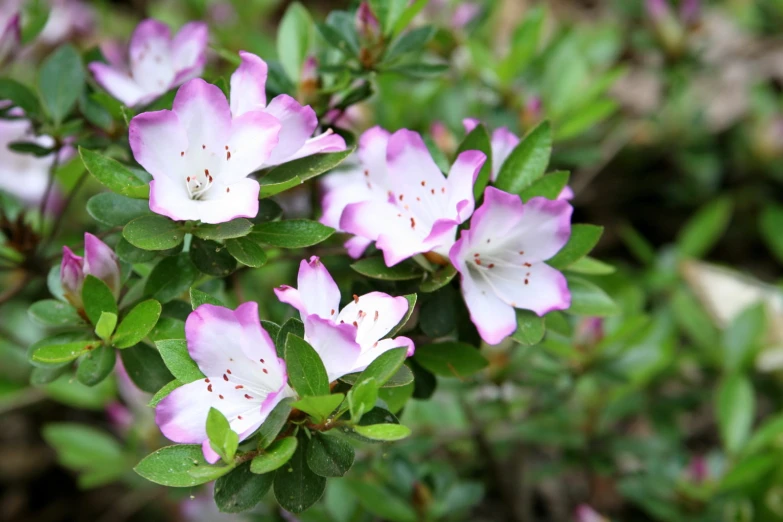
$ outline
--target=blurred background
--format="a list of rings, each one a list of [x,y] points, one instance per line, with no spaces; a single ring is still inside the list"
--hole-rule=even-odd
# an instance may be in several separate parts
[[[463,118],[478,118],[492,129],[504,126],[520,136],[545,118],[554,128],[553,170],[570,170],[576,220],[606,227],[593,257],[602,260],[584,274],[619,304],[609,317],[568,321],[556,313],[547,318],[547,338],[531,347],[513,343],[484,349],[491,366],[471,379],[425,375],[387,400],[391,408],[414,396],[399,414],[415,435],[400,443],[363,448],[348,479],[332,481],[318,506],[296,518],[269,504],[244,517],[217,514],[208,488],[171,490],[146,482],[131,470],[141,457],[166,443],[154,423],[149,393],[138,390],[122,373],[90,389],[67,376],[43,386],[31,381],[25,350],[47,332],[26,313],[30,303],[48,296],[45,278],[33,279],[10,299],[11,275],[0,277],[0,519],[17,522],[287,520],[336,522],[393,521],[783,521],[783,298],[780,293],[783,231],[783,0],[428,0],[411,25],[435,24],[437,33],[426,49],[427,59],[447,67],[381,71],[356,80],[355,99],[326,114],[336,81],[327,56],[319,55],[321,81],[304,76],[296,83],[270,73],[269,90],[289,93],[313,105],[322,117],[357,134],[375,124],[393,130],[406,126],[427,134],[432,152],[446,163],[465,135]],[[289,2],[278,0],[157,0],[99,1],[53,0],[24,2],[23,17],[45,23],[42,31],[2,73],[24,82],[34,77],[36,63],[57,45],[68,40],[87,53],[108,40],[125,41],[141,18],[155,17],[176,28],[195,18],[210,24],[209,77],[228,77],[240,48],[274,61],[276,30]],[[272,286],[292,280],[298,257],[241,273],[213,291],[226,293],[226,301],[260,300],[269,319],[282,320],[289,311],[270,300]],[[84,209],[87,198],[101,189],[89,179],[71,206],[59,243],[79,244],[84,229],[99,229]],[[277,197],[287,216],[318,214],[316,185]],[[424,302],[419,315],[443,319],[430,327],[433,337],[458,327],[447,302]],[[333,10],[354,11],[358,1],[301,1],[319,23]],[[58,171],[58,185],[67,193],[79,181],[83,167],[78,159]],[[350,277],[346,259],[320,251],[335,272]],[[18,0],[0,0],[0,18],[19,6]],[[182,310],[169,310],[171,321],[181,317]],[[8,242],[10,222],[0,224]],[[326,48],[318,35],[313,48]],[[330,252],[341,253],[339,240]]]

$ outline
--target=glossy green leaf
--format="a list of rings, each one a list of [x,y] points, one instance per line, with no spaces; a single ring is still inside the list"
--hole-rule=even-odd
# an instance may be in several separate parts
[[[136,346],[119,351],[124,366],[131,380],[142,390],[150,393],[154,393],[161,389],[174,379],[174,376],[170,373],[157,350],[143,344],[137,344]]]
[[[603,227],[592,225],[580,224],[576,224],[571,226],[571,235],[566,245],[553,257],[547,261],[549,265],[560,270],[565,269],[588,254],[593,249],[600,239],[603,232]]]
[[[733,204],[731,200],[725,197],[711,201],[698,210],[694,216],[681,228],[677,238],[677,246],[681,253],[688,256],[698,258],[703,257],[722,237],[730,222],[733,210]]]
[[[114,331],[117,323],[117,316],[115,313],[107,312],[102,312],[98,321],[95,327],[95,333],[100,339],[105,340],[109,339]]]
[[[745,309],[735,317],[724,332],[722,342],[724,353],[724,368],[726,372],[742,371],[750,365],[755,355],[761,347],[766,331],[766,309],[764,303],[760,302]]]
[[[537,344],[543,339],[546,329],[543,317],[537,316],[534,312],[527,310],[520,310],[516,310],[517,324],[517,329],[511,336],[511,338],[523,345],[529,346]]]
[[[257,475],[250,472],[250,463],[243,463],[231,472],[221,477],[215,482],[214,501],[221,513],[240,513],[251,509],[262,500],[271,487],[274,479],[274,474]]]
[[[544,121],[530,131],[514,149],[500,168],[495,184],[498,189],[511,193],[520,193],[543,175],[549,163],[552,147],[552,134],[549,122]]]
[[[162,340],[155,343],[162,358],[166,366],[173,376],[179,381],[183,383],[187,383],[206,378],[190,355],[187,346],[187,342],[183,339],[173,339],[171,340]]]
[[[294,219],[289,220],[261,223],[255,226],[249,238],[257,242],[282,248],[302,248],[312,246],[325,240],[334,233],[333,229],[318,222],[304,219]]]
[[[206,431],[212,450],[216,452],[220,456],[222,460],[228,464],[232,464],[238,445],[238,435],[232,430],[226,417],[218,410],[211,406],[208,413],[206,424]]]
[[[286,10],[280,23],[277,36],[277,51],[279,59],[286,74],[293,83],[298,83],[301,69],[309,49],[312,35],[313,22],[306,8],[298,2],[293,2]]]
[[[139,217],[151,215],[148,201],[141,199],[135,199],[115,193],[100,193],[91,197],[87,203],[86,207],[89,214],[97,221],[107,226],[112,227],[122,226]]]
[[[300,435],[295,453],[285,465],[276,471],[273,488],[275,497],[281,507],[293,513],[301,513],[317,502],[321,497],[325,489],[326,479],[312,472],[306,462],[306,456],[309,444],[306,437]]]
[[[417,346],[414,356],[417,363],[434,374],[442,376],[464,378],[479,371],[487,366],[488,362],[475,347],[459,342],[446,342],[442,343]]]
[[[285,358],[289,380],[300,397],[325,395],[329,394],[329,382],[325,368],[318,353],[302,338],[290,333],[286,336],[285,349]]]
[[[389,331],[384,338],[385,339],[391,338],[395,337],[397,333],[404,328],[412,316],[417,300],[417,294],[409,294],[404,296],[408,302],[408,310],[405,315],[396,326]]]
[[[275,440],[286,423],[290,414],[295,398],[289,397],[279,402],[270,413],[259,429],[258,433],[259,441],[259,448],[267,448]]]
[[[54,344],[46,344],[46,342],[38,343],[40,345],[32,352],[32,357],[33,361],[48,365],[65,363],[74,360],[81,355],[101,345],[101,341],[95,340],[83,340]]]
[[[74,106],[84,87],[85,81],[85,73],[81,58],[77,50],[71,44],[65,44],[53,51],[43,62],[38,71],[38,90],[44,109],[58,127]]]
[[[116,316],[118,312],[117,305],[113,294],[106,284],[101,280],[91,275],[86,275],[82,289],[82,300],[84,304],[84,310],[90,321],[96,326],[103,312],[113,313]]]
[[[379,384],[371,377],[361,379],[355,384],[348,393],[347,398],[351,415],[352,422],[359,422],[364,414],[374,408],[378,397]]]
[[[45,326],[55,327],[76,326],[81,326],[86,323],[79,315],[75,308],[67,303],[52,299],[45,299],[32,304],[28,310],[29,315],[38,323]]]
[[[201,224],[193,229],[193,234],[201,239],[212,240],[220,240],[243,237],[250,233],[253,227],[252,221],[244,218],[238,218],[228,222],[216,224]]]
[[[349,471],[353,464],[355,456],[354,449],[350,444],[338,437],[315,432],[309,444],[306,457],[309,468],[318,475],[324,477],[342,477]]]
[[[220,300],[213,296],[195,288],[190,288],[190,297],[192,309],[194,310],[203,304],[209,304],[217,306],[226,307]]]
[[[182,227],[177,223],[163,216],[157,215],[149,215],[139,217],[129,222],[123,229],[123,237],[132,245],[145,250],[168,250],[176,247],[182,243],[185,233]]]
[[[76,374],[78,381],[88,386],[93,386],[103,381],[114,370],[116,362],[116,351],[111,346],[100,346],[95,349],[88,352],[84,355],[80,361]]]
[[[113,159],[96,152],[80,147],[79,154],[86,168],[98,181],[115,193],[132,198],[148,199],[149,186],[132,172],[124,165]],[[161,215],[156,217],[165,219]]]
[[[190,248],[190,257],[193,264],[199,271],[205,274],[217,277],[225,277],[235,271],[237,267],[237,263],[233,256],[229,253],[225,245],[213,241],[197,238],[193,238]]]
[[[267,261],[267,255],[262,247],[250,239],[244,238],[230,239],[225,242],[228,251],[236,260],[245,265],[256,268],[263,266]]]
[[[34,116],[40,113],[40,107],[37,95],[28,87],[10,78],[0,78],[0,99],[6,100],[10,100],[14,106],[18,107],[24,110],[25,114],[29,116]]]
[[[193,487],[216,479],[232,469],[228,467],[221,467],[211,466],[204,460],[201,445],[189,445],[176,445],[164,447],[145,457],[134,469],[137,474],[154,483],[171,487]],[[208,470],[204,473],[193,474],[197,470]]]
[[[420,267],[411,261],[405,261],[392,267],[387,267],[382,257],[375,257],[360,260],[351,264],[351,268],[362,275],[375,279],[390,281],[401,281],[421,279],[424,273]]]
[[[157,323],[162,309],[160,303],[152,299],[137,304],[123,319],[119,326],[113,339],[113,345],[120,349],[132,346],[140,342],[150,333]]]
[[[164,258],[154,267],[148,279],[144,289],[145,296],[151,297],[162,303],[167,303],[185,293],[198,276],[198,271],[190,259],[187,253],[182,253],[178,255]]]
[[[359,426],[355,426],[354,429],[356,432],[364,437],[375,440],[384,441],[395,441],[403,439],[409,436],[411,432],[409,428],[405,426],[397,424],[374,424],[376,425]]]
[[[544,197],[551,200],[556,200],[567,185],[570,177],[570,173],[566,171],[557,171],[546,174],[534,182],[527,188],[520,192],[520,196],[523,202],[527,202],[534,197]]]
[[[321,422],[331,415],[335,410],[343,401],[345,397],[341,392],[336,394],[317,396],[307,396],[292,404],[292,407],[302,411],[313,417],[316,422]]]
[[[265,474],[277,470],[289,461],[295,452],[297,447],[297,441],[296,437],[285,437],[285,438],[275,441],[251,461],[250,471],[255,474]]]
[[[580,315],[604,317],[621,313],[618,305],[600,288],[596,285],[586,280],[575,277],[568,277],[568,285],[571,295],[571,305],[568,309],[569,313]]]
[[[749,436],[755,413],[755,400],[753,386],[745,375],[735,374],[724,379],[718,386],[716,402],[716,414],[720,435],[724,446],[729,453],[736,453],[740,451],[747,440]]]

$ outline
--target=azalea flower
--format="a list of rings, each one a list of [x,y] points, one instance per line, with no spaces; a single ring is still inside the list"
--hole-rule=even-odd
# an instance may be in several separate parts
[[[83,2],[76,0],[49,0],[50,9],[47,21],[36,40],[47,45],[56,45],[72,37],[86,35],[90,33],[94,27],[95,17],[93,9]]]
[[[188,316],[185,326],[186,337],[189,354],[206,377],[176,388],[156,406],[156,422],[165,436],[176,443],[201,443],[205,459],[214,464],[219,458],[210,445],[206,432],[206,420],[211,406],[220,411],[228,420],[232,430],[238,434],[241,442],[256,431],[279,402],[294,393],[288,385],[285,362],[279,358],[272,340],[260,324],[257,303],[249,302],[241,305],[235,310],[208,304],[201,305]]]
[[[496,344],[516,330],[515,308],[532,310],[540,316],[554,310],[568,309],[571,300],[565,277],[560,272],[544,263],[558,252],[567,242],[570,236],[572,207],[565,201],[553,201],[538,196],[523,204],[519,197],[488,186],[485,192],[483,205],[474,213],[469,229],[462,231],[460,239],[454,244],[449,253],[450,260],[461,276],[461,289],[472,320],[485,342]]]
[[[27,120],[22,118],[23,114],[19,109],[10,109],[9,114],[20,119],[0,119],[0,189],[14,195],[27,205],[34,206],[39,204],[46,193],[51,168],[55,159],[54,154],[38,157],[31,154],[19,153],[9,148],[11,143],[22,141],[34,143],[42,147],[51,147],[55,144],[54,139],[49,136],[35,136],[31,123]],[[63,149],[59,159],[63,160],[72,154],[72,150]],[[59,196],[52,190],[47,206],[50,207],[54,200]]]
[[[123,52],[112,46],[104,46],[103,52],[109,63],[93,62],[89,64],[89,68],[98,83],[114,97],[131,107],[149,103],[167,91],[201,74],[205,66],[208,35],[207,25],[200,22],[192,22],[185,25],[172,40],[170,28],[160,21],[149,19],[141,22],[134,31],[131,37],[127,60]]]
[[[498,175],[502,166],[515,148],[520,143],[520,138],[513,133],[506,127],[501,127],[494,130],[491,137],[492,165],[492,170],[490,178],[492,182],[496,181]],[[463,125],[467,134],[470,132],[480,123],[477,119],[472,118],[463,119]],[[571,200],[574,196],[573,190],[567,186],[562,190],[557,199]]]
[[[437,255],[446,256],[455,239],[458,225],[470,217],[474,209],[473,184],[486,158],[480,151],[465,151],[459,155],[446,178],[437,167],[419,134],[402,128],[387,138],[382,131],[376,130],[367,140],[375,143],[368,145],[366,154],[372,154],[372,159],[362,164],[365,183],[372,195],[367,199],[347,204],[341,213],[339,228],[362,238],[362,242],[375,241],[377,248],[383,251],[386,264],[391,266],[417,254],[431,252]],[[328,204],[338,207],[351,199],[343,194]],[[386,194],[381,200],[381,191]]]
[[[318,120],[314,110],[309,106],[302,106],[291,96],[283,94],[277,96],[267,104],[265,87],[268,71],[267,64],[259,57],[251,53],[240,51],[241,64],[233,74],[230,81],[231,97],[231,114],[236,118],[248,112],[259,111],[272,115],[280,121],[281,126],[279,143],[265,161],[258,164],[257,168],[272,166],[317,153],[338,152],[346,149],[346,145],[343,138],[329,130],[315,137],[311,137],[318,125]]]
[[[240,217],[255,217],[258,211],[259,183],[246,177],[268,159],[278,142],[281,126],[277,118],[260,111],[249,111],[233,116],[225,96],[219,88],[200,79],[192,79],[180,88],[173,102],[173,109],[139,114],[131,120],[129,131],[130,145],[135,158],[153,177],[150,186],[150,210],[177,220],[199,220],[205,223],[221,223]]]
[[[77,309],[83,309],[82,296],[82,286],[87,275],[91,275],[103,281],[108,286],[115,298],[119,297],[121,286],[121,273],[119,263],[116,255],[108,246],[95,236],[89,233],[84,234],[84,257],[75,255],[69,247],[64,246],[60,273],[61,283],[65,298]]]
[[[3,65],[11,56],[18,46],[21,38],[20,19],[20,14],[9,9],[7,12],[0,15],[0,65]]]
[[[608,520],[602,516],[591,507],[586,504],[582,504],[577,507],[574,518],[576,522],[608,522]]]
[[[406,346],[410,357],[414,353],[414,345],[410,339],[402,336],[391,339],[383,339],[403,318],[408,310],[408,301],[403,297],[395,297],[379,292],[373,292],[360,296],[355,296],[343,309],[339,308],[341,294],[335,282],[318,257],[314,256],[308,261],[302,259],[298,276],[298,289],[283,285],[275,290],[278,300],[296,307],[305,326],[305,337],[323,360],[330,382],[349,373],[362,371],[381,354],[391,349]]]

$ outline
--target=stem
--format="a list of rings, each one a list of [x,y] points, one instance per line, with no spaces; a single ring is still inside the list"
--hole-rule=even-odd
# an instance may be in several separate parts
[[[58,140],[54,149],[54,159],[49,169],[49,173],[47,185],[42,199],[40,204],[39,211],[41,222],[43,225],[45,212],[48,202],[54,184],[55,174],[60,162],[59,156],[63,145]]]

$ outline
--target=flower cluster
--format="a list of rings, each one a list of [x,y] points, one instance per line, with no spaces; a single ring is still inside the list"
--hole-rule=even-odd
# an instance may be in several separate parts
[[[570,307],[570,295],[564,275],[544,262],[560,251],[570,238],[572,206],[566,200],[572,195],[566,191],[555,201],[537,197],[524,204],[520,197],[488,186],[481,207],[474,212],[473,186],[485,160],[484,153],[466,150],[458,156],[446,178],[437,167],[420,136],[413,131],[401,130],[391,134],[377,127],[364,132],[359,144],[359,166],[350,172],[328,176],[324,182],[325,187],[323,223],[354,235],[346,244],[349,254],[358,258],[372,242],[383,252],[386,265],[392,266],[419,253],[438,264],[451,263],[461,275],[462,292],[474,323],[485,342],[497,343],[516,330],[515,308],[529,309],[540,315]],[[492,180],[519,140],[506,129],[497,129],[492,138],[492,151],[497,167],[493,169]],[[465,125],[469,131],[478,123],[467,119]],[[471,217],[470,228],[457,231]]]

